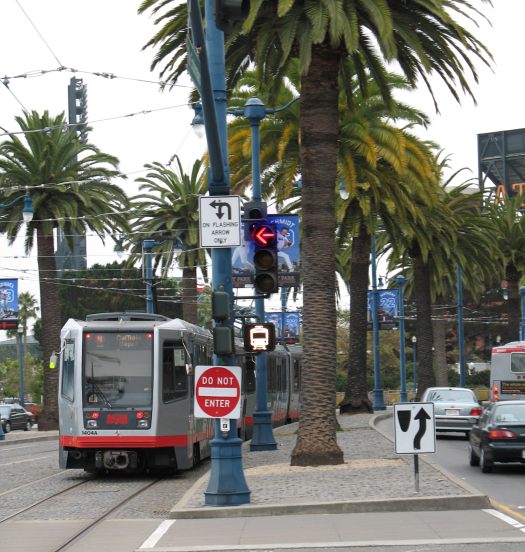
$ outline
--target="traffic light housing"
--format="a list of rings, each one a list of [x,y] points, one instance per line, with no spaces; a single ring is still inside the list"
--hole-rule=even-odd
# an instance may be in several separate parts
[[[231,32],[234,22],[242,20],[247,16],[249,9],[249,0],[214,0],[215,8],[215,21],[217,28],[225,32]]]
[[[254,245],[254,251],[253,262],[255,270],[254,279],[254,287],[257,292],[263,294],[273,293],[278,291],[278,265],[277,242],[277,233],[274,225],[266,221],[254,223],[251,228],[251,240]]]
[[[243,215],[242,219],[244,226],[244,241],[246,242],[251,241],[251,235],[254,224],[266,222],[267,210],[267,206],[266,202],[260,201],[253,201],[249,202],[246,202],[243,207]]]
[[[246,352],[251,352],[256,353],[274,350],[276,342],[275,333],[275,326],[271,323],[248,323],[244,325],[243,332],[244,348]]]

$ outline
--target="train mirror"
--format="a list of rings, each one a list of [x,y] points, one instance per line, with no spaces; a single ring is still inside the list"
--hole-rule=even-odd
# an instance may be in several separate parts
[[[193,373],[193,365],[188,363],[187,362],[185,366],[186,368],[186,372],[188,376],[191,376]]]

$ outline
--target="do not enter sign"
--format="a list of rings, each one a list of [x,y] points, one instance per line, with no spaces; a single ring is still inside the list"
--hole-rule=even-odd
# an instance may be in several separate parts
[[[231,418],[235,419],[240,418],[241,376],[241,368],[238,366],[196,366],[195,371],[195,394],[194,413],[195,417],[206,418]]]

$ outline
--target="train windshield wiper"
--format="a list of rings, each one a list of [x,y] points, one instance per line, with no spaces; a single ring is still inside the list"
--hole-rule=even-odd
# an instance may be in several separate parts
[[[95,383],[94,368],[94,364],[92,360],[91,365],[91,376],[92,394],[97,396],[102,399],[107,407],[112,408],[112,406],[108,399],[98,384]]]

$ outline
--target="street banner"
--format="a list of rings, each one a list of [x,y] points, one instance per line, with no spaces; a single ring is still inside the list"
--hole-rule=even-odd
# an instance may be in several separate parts
[[[378,298],[378,313],[379,329],[392,329],[397,326],[398,310],[398,302],[399,298],[398,289],[392,289],[384,290],[377,290]],[[372,321],[373,291],[368,291],[368,329],[372,329]]]
[[[297,215],[283,215],[274,214],[266,216],[266,220],[274,226],[277,233],[278,271],[278,287],[299,287],[300,280],[299,219]],[[253,285],[254,271],[253,259],[254,249],[253,243],[244,239],[244,222],[241,229],[241,245],[232,249],[232,260],[233,286],[238,288]]]
[[[0,279],[0,329],[16,329],[18,325],[18,279]]]
[[[273,312],[271,313],[266,313],[266,322],[273,323],[276,329],[276,337],[279,338],[283,337],[287,343],[298,343],[301,324],[301,316],[299,312]]]

